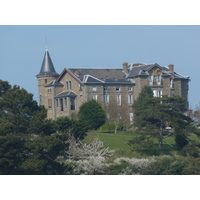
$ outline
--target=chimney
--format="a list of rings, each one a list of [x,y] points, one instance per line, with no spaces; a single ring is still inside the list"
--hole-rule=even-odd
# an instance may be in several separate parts
[[[122,64],[123,68],[123,72],[126,74],[128,74],[128,64],[129,63],[125,62]]]
[[[168,65],[169,71],[172,75],[173,73],[174,75],[174,64],[170,64]]]

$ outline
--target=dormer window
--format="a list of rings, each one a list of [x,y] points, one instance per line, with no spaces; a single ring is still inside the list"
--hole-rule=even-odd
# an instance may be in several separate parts
[[[157,85],[161,85],[161,75],[156,75],[155,79],[156,77],[156,83]]]

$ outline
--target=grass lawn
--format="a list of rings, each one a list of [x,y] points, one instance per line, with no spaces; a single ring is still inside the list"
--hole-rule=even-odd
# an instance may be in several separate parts
[[[87,143],[91,143],[96,137],[100,139],[99,140],[103,142],[105,148],[109,147],[109,150],[115,150],[115,152],[112,158],[113,159],[120,157],[135,157],[140,158],[145,156],[136,152],[132,151],[130,146],[127,144],[129,140],[134,139],[132,138],[139,135],[136,134],[132,132],[134,131],[126,131],[122,132],[120,131],[116,133],[118,134],[114,134],[114,132],[109,132],[103,131],[105,132],[95,131],[91,131],[93,132],[88,132],[87,135],[83,141],[83,142]],[[176,152],[181,149],[178,149],[180,148],[176,146],[173,136],[172,136],[165,139],[162,146],[162,150],[161,154],[167,154],[169,155]],[[197,138],[197,136],[193,135],[190,138],[195,141],[200,142],[200,138]],[[156,139],[155,140],[155,145],[156,149],[158,147],[158,143]],[[144,152],[147,153],[149,152]]]

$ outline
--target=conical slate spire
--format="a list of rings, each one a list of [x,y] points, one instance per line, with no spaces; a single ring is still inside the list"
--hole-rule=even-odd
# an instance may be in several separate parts
[[[56,72],[50,57],[48,50],[46,48],[46,50],[43,61],[40,72],[37,76],[42,75],[51,75],[58,76],[58,74]]]

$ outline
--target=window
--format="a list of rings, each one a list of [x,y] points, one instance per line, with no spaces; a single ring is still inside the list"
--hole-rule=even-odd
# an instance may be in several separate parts
[[[75,99],[76,98],[72,97],[70,99],[71,106],[71,110],[75,110]]]
[[[133,89],[133,87],[132,86],[128,86],[128,91],[132,91]]]
[[[132,94],[128,94],[128,104],[133,104],[133,95]]]
[[[93,99],[97,100],[97,94],[93,94],[92,97]]]
[[[92,91],[95,92],[97,91],[97,87],[96,86],[92,86]]]
[[[119,94],[116,95],[117,105],[121,105],[121,95]]]
[[[131,124],[133,121],[133,113],[129,113],[129,118]]]
[[[51,109],[52,107],[52,99],[48,99],[48,108]]]
[[[109,104],[109,96],[110,95],[106,94],[104,96],[104,102],[105,104]]]
[[[52,90],[50,89],[48,89],[48,93],[51,94],[52,92]]]
[[[56,99],[56,107],[60,106],[59,105],[58,99]]]
[[[153,90],[154,97],[162,97],[162,90]]]
[[[151,75],[148,77],[149,85],[152,86],[153,84],[153,75]]]
[[[161,75],[157,75],[156,78],[156,83],[157,85],[161,85]]]
[[[170,88],[173,88],[173,78],[170,78]]]
[[[68,105],[67,100],[67,96],[65,99],[64,97],[65,107],[67,107],[67,103]]]
[[[116,92],[119,92],[121,88],[118,86],[116,88]]]
[[[40,94],[39,97],[39,101],[41,104],[42,100],[42,94]]]
[[[63,111],[64,110],[63,103],[63,99],[60,99],[60,111]]]
[[[104,89],[104,91],[109,91],[109,87],[107,86],[105,86]]]
[[[69,84],[67,80],[66,85],[67,89],[69,89]]]
[[[47,84],[47,79],[45,79],[45,84]]]
[[[69,81],[69,89],[72,89],[72,83],[73,82]]]

